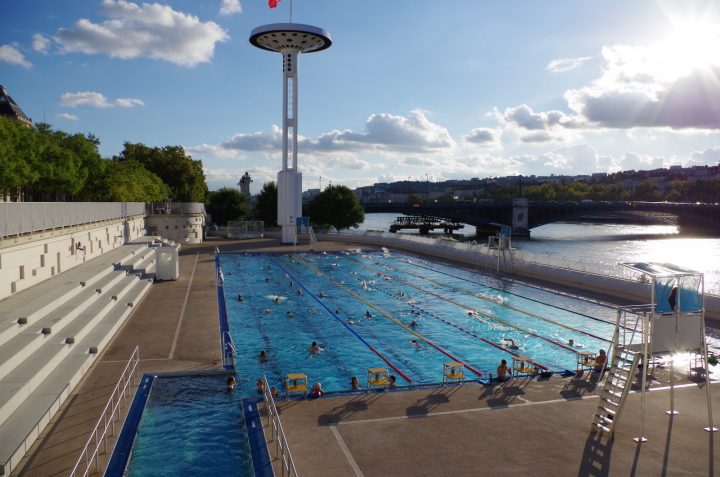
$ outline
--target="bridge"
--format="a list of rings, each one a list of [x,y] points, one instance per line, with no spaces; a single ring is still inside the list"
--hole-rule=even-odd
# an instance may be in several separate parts
[[[475,226],[478,232],[496,230],[491,224],[506,224],[512,226],[514,235],[529,235],[530,229],[553,222],[582,222],[660,224],[677,225],[681,234],[692,234],[710,236],[720,236],[720,204],[710,204],[625,201],[580,202],[530,201],[526,199],[515,199],[511,201],[487,200],[480,202],[461,201],[441,202],[403,203],[399,202],[389,203],[363,204],[367,213],[375,212],[396,213],[417,216],[427,216],[442,219],[447,222],[464,223]]]

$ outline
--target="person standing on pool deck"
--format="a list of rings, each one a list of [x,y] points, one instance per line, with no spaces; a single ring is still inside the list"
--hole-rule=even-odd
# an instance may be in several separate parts
[[[501,364],[496,368],[498,381],[504,382],[508,380],[512,374],[511,369],[507,365],[507,361],[504,359],[502,359]]]
[[[607,358],[606,353],[604,349],[600,349],[599,351],[599,355],[595,358],[595,365],[593,369],[593,372],[598,374],[602,372],[605,365],[607,361]]]

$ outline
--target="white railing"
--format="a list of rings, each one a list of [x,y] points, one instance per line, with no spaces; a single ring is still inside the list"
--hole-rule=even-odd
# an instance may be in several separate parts
[[[95,471],[99,471],[99,459],[100,447],[103,446],[103,452],[107,453],[107,438],[115,433],[116,418],[119,426],[120,415],[119,411],[124,403],[131,396],[131,390],[138,372],[139,356],[139,347],[136,345],[99,419],[91,433],[75,465],[69,475],[70,477],[81,476],[86,477],[90,472],[91,464],[95,463]],[[111,433],[107,434],[109,429]]]
[[[276,448],[277,456],[280,462],[281,472],[281,476],[297,477],[298,476],[280,420],[270,388],[267,378],[263,375],[263,396],[267,413],[268,425],[271,431],[271,438],[276,439]]]
[[[234,363],[234,358],[237,354],[237,349],[232,336],[229,331],[224,331],[222,339],[223,341],[223,367],[233,365]]]
[[[145,215],[145,202],[21,202],[17,203],[5,202],[0,204],[0,237],[19,235],[96,222],[140,215]]]

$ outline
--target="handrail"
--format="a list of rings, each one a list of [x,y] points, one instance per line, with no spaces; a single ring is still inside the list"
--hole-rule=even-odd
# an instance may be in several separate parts
[[[79,476],[87,476],[90,472],[90,467],[94,459],[95,465],[95,471],[99,471],[99,455],[100,445],[104,447],[103,451],[107,453],[107,431],[111,427],[112,436],[115,432],[115,423],[116,413],[119,422],[119,410],[124,400],[130,396],[130,388],[134,383],[134,378],[137,374],[139,361],[139,346],[136,345],[109,399],[89,437],[75,465],[69,475],[70,477]],[[90,446],[94,440],[94,450],[90,451]],[[84,471],[80,471],[84,460]],[[103,426],[101,431],[101,423]]]
[[[225,342],[227,347],[229,348],[233,355],[237,355],[237,349],[232,336],[229,331],[225,330],[224,335],[226,335]]]
[[[268,421],[268,425],[271,430],[271,437],[276,438],[277,446],[277,452],[279,455],[281,470],[281,476],[287,475],[291,477],[299,477],[285,436],[274,400],[270,390],[270,386],[266,376],[263,376],[263,398],[266,406]]]

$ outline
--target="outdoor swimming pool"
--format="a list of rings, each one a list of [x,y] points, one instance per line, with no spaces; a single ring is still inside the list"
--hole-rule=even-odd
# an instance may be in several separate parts
[[[397,253],[379,252],[366,253],[270,255],[221,254],[220,264],[224,273],[224,291],[230,329],[238,350],[235,361],[240,391],[247,396],[255,395],[255,381],[264,375],[283,394],[283,377],[289,373],[304,373],[311,383],[321,382],[325,391],[348,391],[352,376],[357,376],[364,386],[368,368],[383,367],[396,375],[398,386],[442,383],[443,362],[458,361],[466,364],[468,379],[484,379],[493,374],[501,359],[512,360],[513,355],[529,356],[540,367],[554,371],[575,370],[577,351],[607,349],[613,332],[616,313],[613,308],[505,280],[498,280],[473,271]],[[504,339],[511,339],[520,347],[515,351],[499,344]],[[312,355],[307,349],[314,340],[324,350]],[[257,358],[261,349],[267,351],[269,359],[263,363]]]
[[[244,417],[239,396],[225,391],[225,376],[194,376],[188,377],[154,379],[133,446],[132,456],[125,475],[129,477],[197,475],[253,475],[253,469]]]

